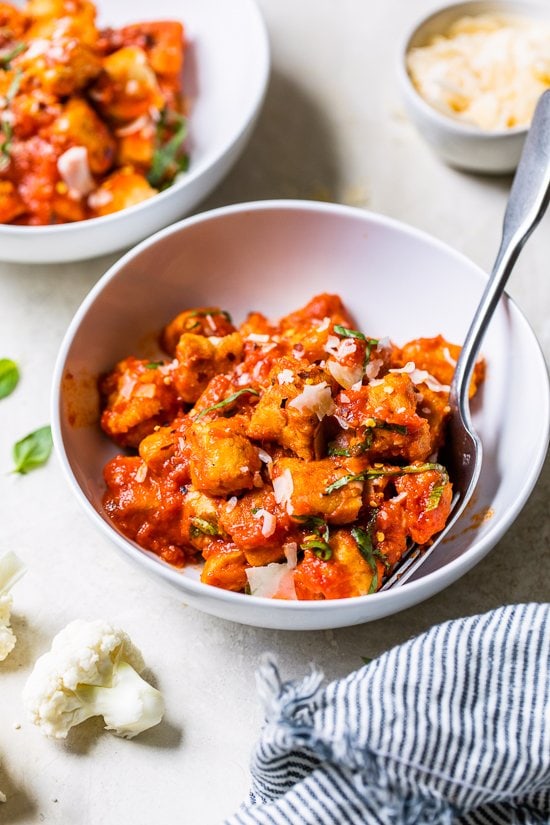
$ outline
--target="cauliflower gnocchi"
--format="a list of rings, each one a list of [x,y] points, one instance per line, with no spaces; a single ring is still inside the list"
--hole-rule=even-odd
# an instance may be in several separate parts
[[[226,311],[212,306],[183,311],[160,332],[159,345],[166,354],[152,362],[129,355],[99,381],[103,400],[102,426],[107,435],[128,452],[114,457],[105,468],[104,509],[120,531],[176,567],[203,561],[202,580],[216,587],[273,598],[312,600],[363,596],[377,591],[413,543],[426,546],[445,525],[451,509],[452,483],[436,455],[444,440],[450,383],[460,348],[441,337],[417,339],[399,347],[387,339],[372,338],[357,329],[338,295],[322,294],[275,324],[255,311],[237,329]],[[472,377],[472,395],[484,377],[484,363],[479,362]]]

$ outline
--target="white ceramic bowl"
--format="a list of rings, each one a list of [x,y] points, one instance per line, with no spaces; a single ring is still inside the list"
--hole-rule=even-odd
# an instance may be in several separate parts
[[[98,427],[96,377],[129,353],[152,355],[147,345],[169,319],[185,307],[215,303],[229,310],[238,322],[254,307],[274,318],[298,307],[319,291],[338,292],[352,310],[359,326],[378,338],[387,335],[397,342],[442,333],[455,343],[462,340],[486,280],[485,274],[466,258],[431,237],[390,219],[344,206],[296,201],[270,201],[226,207],[192,217],[155,235],[122,258],[101,279],[78,310],[61,347],[54,378],[52,421],[56,448],[71,487],[94,522],[127,558],[176,587],[189,604],[214,615],[251,625],[283,629],[323,629],[361,623],[394,613],[437,593],[471,568],[493,547],[519,513],[538,477],[548,444],[549,416],[549,384],[544,360],[532,330],[514,303],[505,296],[498,308],[482,348],[487,361],[487,380],[476,402],[474,420],[483,441],[485,461],[475,499],[452,534],[413,580],[396,589],[363,597],[320,602],[284,602],[234,593],[201,584],[195,570],[176,571],[117,532],[102,511],[102,467],[118,451]]]
[[[264,22],[254,0],[154,0],[118,0],[114,3],[97,0],[100,26],[114,26],[142,20],[175,19],[183,22],[189,44],[184,67],[184,88],[190,99],[189,136],[190,165],[188,171],[171,187],[148,200],[112,215],[75,223],[41,227],[15,226],[0,223],[0,260],[44,263],[79,260],[104,254],[132,245],[186,214],[217,185],[241,153],[251,132],[265,94],[269,73],[269,46]]]
[[[520,127],[503,130],[485,131],[442,114],[425,101],[415,88],[408,73],[406,61],[410,49],[423,46],[435,35],[445,33],[454,21],[466,15],[476,15],[488,13],[512,14],[532,19],[550,20],[550,6],[521,0],[474,0],[445,6],[433,12],[416,25],[406,38],[399,54],[398,75],[403,99],[408,115],[427,142],[443,160],[453,166],[470,171],[493,174],[510,173],[516,168],[528,128]]]

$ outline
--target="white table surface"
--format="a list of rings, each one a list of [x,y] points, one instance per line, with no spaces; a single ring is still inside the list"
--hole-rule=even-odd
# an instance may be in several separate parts
[[[50,381],[56,353],[70,318],[89,289],[117,256],[75,264],[42,267],[0,264],[0,357],[12,357],[21,364],[22,380],[12,397],[0,403],[0,551],[14,549],[28,565],[28,575],[16,586],[13,625],[19,639],[16,649],[0,667],[0,786],[9,798],[0,808],[1,823],[78,825],[147,824],[215,825],[236,808],[247,792],[249,756],[263,718],[254,687],[254,672],[262,651],[275,651],[286,675],[301,675],[313,659],[332,678],[361,666],[361,655],[373,656],[442,620],[483,611],[504,603],[549,599],[547,567],[550,526],[547,507],[550,479],[548,461],[528,505],[504,539],[478,567],[437,597],[394,617],[350,629],[292,634],[244,627],[203,615],[120,558],[89,522],[70,491],[54,456],[45,468],[24,477],[9,475],[12,443],[49,420]],[[272,42],[273,72],[265,106],[247,151],[226,180],[199,210],[237,201],[277,197],[328,199],[378,211],[420,227],[456,247],[485,268],[490,267],[497,244],[510,179],[475,177],[445,167],[427,148],[403,114],[394,74],[397,45],[410,23],[434,5],[430,0],[261,0]],[[66,743],[48,741],[24,719],[20,696],[28,671],[59,629],[76,617],[107,619],[124,627],[143,652],[154,679],[166,698],[167,712],[163,724],[132,741],[116,739],[92,720],[73,732]],[[550,353],[550,223],[547,217],[525,250],[508,288],[532,324],[548,357]]]

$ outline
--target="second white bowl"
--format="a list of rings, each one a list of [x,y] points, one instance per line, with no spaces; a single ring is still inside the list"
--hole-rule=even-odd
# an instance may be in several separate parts
[[[99,25],[115,27],[142,20],[176,19],[184,24],[188,46],[185,58],[184,90],[190,101],[189,130],[190,169],[167,189],[150,199],[111,215],[74,223],[39,227],[0,224],[0,260],[45,263],[80,260],[112,252],[132,245],[186,214],[218,184],[242,152],[251,132],[263,100],[269,76],[269,46],[264,22],[254,0],[232,0],[228,3],[211,0],[119,0],[115,4],[98,0]]]

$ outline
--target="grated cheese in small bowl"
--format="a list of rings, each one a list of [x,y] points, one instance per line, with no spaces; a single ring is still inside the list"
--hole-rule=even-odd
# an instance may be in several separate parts
[[[487,13],[460,17],[445,32],[431,37],[426,45],[410,48],[406,59],[407,69],[413,85],[424,100],[439,112],[485,131],[497,131],[528,127],[538,99],[550,85],[550,22],[528,18],[513,14],[508,15]]]

